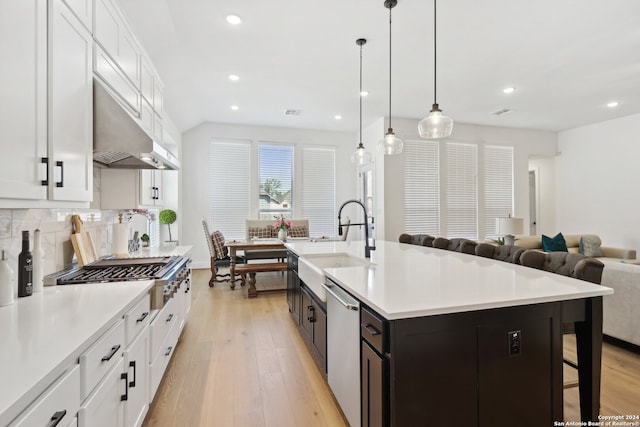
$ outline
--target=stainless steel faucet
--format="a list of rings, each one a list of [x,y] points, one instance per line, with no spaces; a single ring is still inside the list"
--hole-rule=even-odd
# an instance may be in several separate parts
[[[338,216],[338,235],[342,236],[343,232],[342,229],[343,225],[341,222],[341,213],[344,207],[349,204],[354,203],[358,204],[362,207],[364,215],[364,223],[355,223],[343,224],[346,226],[365,225],[365,257],[370,259],[370,251],[375,249],[375,245],[369,245],[369,224],[367,212],[366,208],[364,204],[358,200],[353,199],[347,201],[343,203],[339,209]],[[373,224],[374,220],[371,216],[371,224]]]

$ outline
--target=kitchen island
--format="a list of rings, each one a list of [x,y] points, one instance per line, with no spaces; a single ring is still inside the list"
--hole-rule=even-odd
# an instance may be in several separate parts
[[[379,419],[381,425],[412,425],[416,423],[474,425],[550,425],[563,419],[562,372],[562,323],[576,321],[579,361],[581,414],[582,420],[597,420],[599,405],[602,322],[602,296],[613,292],[609,288],[534,269],[460,253],[392,242],[378,241],[376,250],[371,253],[370,264],[322,269],[328,280],[346,291],[361,303],[362,343],[362,424]],[[316,255],[364,257],[364,242],[291,242],[287,245],[297,266]],[[314,286],[312,291],[318,300],[326,302],[326,296]],[[308,292],[303,280],[299,280],[304,292]],[[377,365],[373,363],[372,354],[377,357]],[[379,365],[375,373],[369,369]]]

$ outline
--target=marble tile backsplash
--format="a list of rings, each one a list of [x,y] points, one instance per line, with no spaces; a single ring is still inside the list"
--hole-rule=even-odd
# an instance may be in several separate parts
[[[36,229],[41,230],[41,242],[43,251],[45,255],[44,274],[47,275],[71,267],[76,260],[70,237],[72,233],[71,217],[74,213],[80,215],[83,222],[83,229],[91,234],[98,257],[111,254],[111,224],[118,222],[118,215],[120,211],[112,210],[72,209],[0,209],[0,249],[5,250],[6,258],[10,260],[11,268],[17,273],[17,261],[21,248],[21,234],[22,230],[29,230],[31,239],[30,247],[33,251],[33,234]],[[136,219],[145,222],[145,218],[141,217]]]

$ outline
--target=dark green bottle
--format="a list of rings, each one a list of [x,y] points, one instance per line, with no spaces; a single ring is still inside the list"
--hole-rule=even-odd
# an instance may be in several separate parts
[[[18,258],[18,296],[21,297],[31,296],[33,292],[33,281],[32,277],[33,271],[33,258],[29,246],[29,231],[22,231],[22,250]]]

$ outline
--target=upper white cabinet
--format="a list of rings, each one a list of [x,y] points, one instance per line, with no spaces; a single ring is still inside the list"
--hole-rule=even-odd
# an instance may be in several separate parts
[[[3,154],[0,158],[0,198],[5,199],[1,204],[11,206],[7,199],[30,206],[27,201],[38,201],[37,206],[47,205],[48,201],[89,202],[92,196],[92,39],[88,31],[62,0],[31,0],[23,2],[0,2],[0,51],[6,60],[0,70],[0,146]]]
[[[95,0],[95,19],[94,38],[113,59],[123,72],[137,89],[140,85],[140,59],[141,51],[132,32],[130,31],[116,6],[109,0]]]
[[[54,181],[49,187],[52,200],[87,201],[92,200],[93,172],[93,74],[92,70],[93,42],[90,34],[62,0],[51,0],[53,6],[50,10],[49,81],[49,155],[50,178]]]
[[[100,209],[121,209],[162,207],[164,202],[163,197],[163,171],[159,170],[145,169],[140,170],[126,169],[112,169],[106,168],[101,170],[101,180],[102,184]]]
[[[72,11],[89,31],[89,32],[93,32],[93,0],[64,0],[65,3]]]
[[[160,170],[140,170],[141,205],[152,206],[162,206],[164,201],[163,198],[163,172]]]
[[[38,0],[0,1],[0,56],[4,59],[0,71],[0,147],[2,154],[0,158],[0,198],[43,200],[47,198],[47,187],[41,182],[46,179],[46,167],[40,160],[47,157],[47,95],[46,91],[47,75],[46,29],[47,9],[46,1]]]

